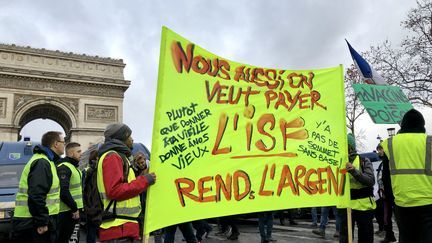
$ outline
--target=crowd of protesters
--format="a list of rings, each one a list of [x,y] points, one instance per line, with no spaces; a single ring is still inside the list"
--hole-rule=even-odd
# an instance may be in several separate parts
[[[401,128],[396,135],[390,137],[379,144],[376,151],[382,161],[377,170],[377,175],[374,179],[371,165],[367,158],[356,156],[354,138],[348,135],[349,163],[345,164],[350,176],[351,188],[351,201],[349,206],[352,210],[352,226],[357,225],[358,229],[357,240],[361,243],[374,243],[374,234],[385,238],[380,242],[395,242],[396,238],[393,229],[392,217],[394,213],[399,233],[398,243],[423,243],[432,242],[432,196],[430,192],[432,188],[432,137],[426,134],[424,117],[419,111],[412,109],[405,113],[400,124]],[[337,211],[336,230],[340,242],[344,243],[349,241],[346,237],[346,209],[338,209]],[[325,236],[325,229],[320,224],[320,229],[312,231],[317,235]],[[373,232],[373,214],[378,222],[378,231]],[[374,196],[372,186],[376,178],[378,187]],[[323,221],[323,213],[320,221]]]
[[[412,109],[405,114],[401,122],[401,128],[397,134],[381,142],[377,147],[377,152],[382,161],[374,176],[374,169],[370,160],[357,154],[355,138],[352,134],[348,134],[348,161],[345,165],[350,183],[350,194],[349,209],[331,206],[321,207],[319,221],[317,215],[317,208],[311,208],[313,233],[319,237],[326,238],[326,230],[331,210],[336,219],[336,229],[333,236],[343,243],[348,242],[348,225],[358,229],[355,237],[359,243],[374,243],[374,235],[384,238],[382,242],[396,242],[392,219],[394,213],[399,232],[399,242],[432,242],[432,150],[432,138],[426,135],[424,118],[419,111]],[[25,166],[22,173],[16,198],[16,206],[13,218],[13,235],[18,242],[68,242],[75,239],[80,223],[80,217],[85,216],[84,209],[82,178],[84,174],[77,168],[81,155],[81,145],[73,142],[66,144],[64,138],[60,132],[51,131],[44,134],[40,145],[35,146],[33,156]],[[156,175],[148,172],[148,158],[140,154],[133,156],[131,151],[133,146],[132,131],[127,125],[118,123],[108,125],[104,133],[105,141],[90,157],[89,161],[96,175],[95,180],[100,197],[103,210],[100,221],[97,225],[91,220],[87,220],[87,242],[96,242],[97,237],[101,242],[139,242],[142,235],[142,207],[146,199],[141,195],[156,182]],[[156,242],[173,243],[177,227],[187,243],[203,242],[214,228],[204,219],[174,225],[153,233]],[[275,214],[279,218],[281,225],[287,225],[284,212],[258,212],[258,226],[261,242],[271,242],[276,240],[272,236],[273,223]],[[233,215],[217,219],[219,231],[214,234],[230,240],[238,240],[240,233]],[[289,225],[296,225],[293,215],[293,210],[287,210]],[[378,230],[374,232],[373,221],[374,215],[378,224]],[[347,222],[347,213],[351,214],[352,223]],[[374,191],[373,187],[376,181],[379,187]],[[65,151],[67,156],[61,157]]]

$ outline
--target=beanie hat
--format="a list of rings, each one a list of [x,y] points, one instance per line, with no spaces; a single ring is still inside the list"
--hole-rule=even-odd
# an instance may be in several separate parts
[[[125,124],[121,123],[112,123],[114,124],[109,124],[106,128],[104,132],[105,140],[116,139],[117,139],[124,142],[130,136],[132,132],[130,128]]]
[[[415,109],[410,109],[412,110],[407,111],[404,116],[401,122],[401,129],[406,130],[412,129],[415,128],[424,128],[425,124],[425,121],[423,116],[420,112]]]
[[[350,147],[354,150],[356,150],[356,143],[354,135],[350,133],[347,134],[348,146]]]

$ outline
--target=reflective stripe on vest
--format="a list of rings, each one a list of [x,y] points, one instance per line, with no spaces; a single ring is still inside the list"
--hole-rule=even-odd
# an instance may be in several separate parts
[[[424,174],[429,176],[432,175],[432,167],[431,169],[432,161],[431,150],[432,140],[432,136],[427,136],[426,141],[426,151],[424,165],[424,169],[396,169],[396,166],[393,148],[393,137],[388,138],[388,148],[390,155],[389,161],[390,165],[390,173],[391,175],[404,174]]]
[[[137,218],[141,211],[141,204],[139,195],[134,197],[126,200],[121,201],[117,201],[116,206],[116,214],[124,216],[132,217]],[[102,155],[98,161],[97,170],[97,185],[102,201],[105,210],[111,200],[107,196],[105,191],[105,187],[103,179],[103,162],[106,156],[110,153],[114,153],[121,157],[119,154],[114,151],[108,151]],[[114,220],[104,222],[103,221],[99,228],[106,229],[116,226],[119,226],[129,222],[137,223],[137,221],[124,219],[115,218]],[[133,171],[130,165],[127,179],[128,183],[136,179]],[[114,204],[110,207],[109,211],[112,212],[114,211]],[[121,170],[117,173],[123,173]],[[130,163],[128,160],[126,163]]]
[[[34,154],[24,167],[22,174],[21,174],[18,191],[16,195],[16,200],[14,213],[14,217],[25,218],[31,218],[32,216],[29,210],[28,203],[28,175],[30,171],[32,165],[34,161],[41,159],[46,161],[50,166],[52,177],[52,183],[49,191],[46,197],[45,204],[48,209],[48,215],[55,215],[59,213],[60,201],[59,185],[59,181],[56,168],[53,161],[52,163],[45,154]]]
[[[56,204],[60,203],[60,199],[47,199],[45,200],[46,204],[50,205],[48,204]],[[14,205],[19,206],[28,206],[28,201],[16,201],[16,204]]]
[[[141,211],[141,207],[137,207],[127,208],[124,207],[122,208],[118,206],[119,204],[117,203],[116,209],[116,213],[119,214],[134,214],[138,213],[138,215]],[[108,202],[111,201],[109,200],[105,193],[99,193],[102,200],[107,200]],[[111,206],[108,211],[112,213],[114,213],[114,208],[115,207]]]
[[[59,189],[61,188],[51,188],[49,192],[47,193],[50,194],[59,192]],[[20,188],[19,187],[18,192],[21,193],[27,194],[28,189],[26,188]]]
[[[363,211],[372,210],[376,208],[376,205],[375,200],[370,197],[365,197],[367,198],[362,198],[350,200],[350,208],[354,209],[355,210]],[[359,182],[350,174],[349,173],[350,183],[350,188],[353,189],[359,189],[367,187]],[[357,155],[352,164],[356,168],[361,171],[360,158],[361,157]]]
[[[69,183],[69,191],[76,204],[78,209],[82,209],[83,207],[82,188],[81,181],[82,183],[81,177],[82,179],[81,171],[78,170],[75,166],[68,162],[62,162],[56,167],[59,167],[63,165],[68,167],[71,172],[71,175]],[[71,210],[69,206],[67,206],[62,200],[60,203],[60,212],[63,212]]]

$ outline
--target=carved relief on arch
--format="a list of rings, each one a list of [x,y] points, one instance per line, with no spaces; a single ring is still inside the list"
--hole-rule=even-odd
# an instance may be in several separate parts
[[[28,95],[14,94],[14,110],[16,111],[20,109],[21,107],[30,102],[41,99],[50,100],[54,100],[63,104],[68,107],[73,111],[74,115],[78,114],[79,105],[79,101],[78,99],[68,98],[61,98],[48,96],[44,96]]]
[[[50,78],[66,78],[70,77],[60,73],[56,73],[46,79],[35,78],[25,77],[10,75],[0,75],[0,87],[4,88],[24,90],[35,91],[39,91],[60,94],[60,93],[75,94],[95,96],[111,97],[122,98],[124,97],[124,93],[127,88],[118,86],[93,84],[86,84],[80,83],[64,82],[56,80],[51,80]],[[7,71],[7,68],[1,66],[0,62],[0,71]],[[121,85],[128,84],[127,81],[119,81]],[[106,83],[117,81],[111,80]],[[46,73],[50,74],[49,72]]]
[[[85,104],[85,121],[88,122],[98,122],[96,123],[105,122],[118,122],[118,107],[116,106],[99,105],[95,104]]]
[[[78,121],[79,103],[78,99],[58,97],[30,95],[14,94],[14,120],[16,120],[17,116],[21,116],[27,109],[37,105],[44,104],[52,104],[59,107],[63,110],[69,115],[71,120]]]

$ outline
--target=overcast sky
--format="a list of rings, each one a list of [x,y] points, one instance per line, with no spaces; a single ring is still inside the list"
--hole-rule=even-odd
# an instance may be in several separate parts
[[[397,45],[405,34],[400,24],[408,10],[416,5],[415,0],[365,0],[359,1],[341,0],[321,1],[315,0],[287,1],[236,1],[232,0],[206,1],[198,0],[178,1],[99,0],[63,1],[55,0],[17,1],[2,1],[2,10],[0,14],[0,42],[26,46],[123,59],[126,64],[125,79],[133,81],[124,98],[124,122],[132,127],[134,139],[151,147],[151,139],[157,78],[161,29],[164,25],[193,42],[211,52],[230,60],[257,66],[284,69],[312,69],[336,66],[341,63],[346,67],[353,63],[344,39],[348,39],[354,48],[360,52],[368,50],[371,45],[376,45],[387,39]],[[376,135],[387,136],[386,125],[374,125],[366,114],[358,128],[366,131],[367,140],[365,150],[372,150],[377,144]],[[33,130],[41,124],[25,126],[26,130]],[[48,122],[44,121],[43,126],[48,126]]]

